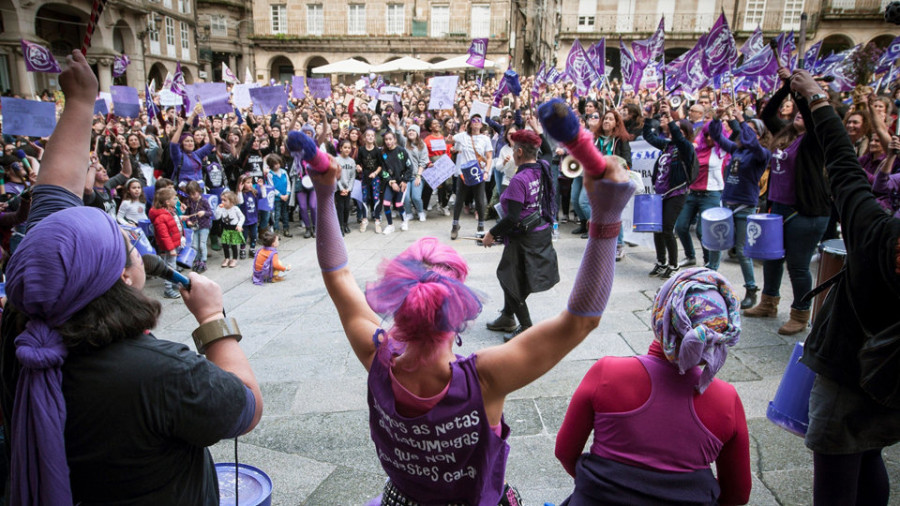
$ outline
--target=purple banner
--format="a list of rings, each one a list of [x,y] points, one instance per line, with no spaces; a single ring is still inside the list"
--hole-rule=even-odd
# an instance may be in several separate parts
[[[758,25],[746,42],[741,47],[740,51],[747,59],[751,58],[763,50],[765,46],[763,37],[763,33],[760,27]]]
[[[301,99],[301,100],[306,98],[305,85],[305,77],[301,76],[292,76],[292,87],[291,96],[292,98]]]
[[[126,55],[121,55],[116,57],[114,61],[112,73],[113,77],[120,77],[126,73],[127,68],[130,63],[130,58]]]
[[[708,80],[710,76],[706,74],[703,64],[708,33],[702,35],[697,44],[687,54],[680,72],[679,81],[687,91],[692,92],[704,85]]]
[[[809,48],[806,52],[804,59],[804,69],[811,72],[816,64],[823,41],[818,41]]]
[[[270,114],[275,112],[280,105],[284,111],[287,107],[287,94],[282,86],[267,86],[263,87],[250,88],[249,93],[250,97],[253,102],[253,114]]]
[[[738,53],[735,42],[723,12],[706,36],[706,44],[704,48],[703,69],[706,76],[712,77],[727,71],[731,69],[738,59]]]
[[[606,74],[605,61],[606,47],[605,36],[600,41],[590,46],[586,53],[589,61],[596,71],[597,74],[601,76]]]
[[[631,53],[620,38],[620,52],[621,70],[623,82],[632,86],[636,92],[639,88],[643,72],[643,65],[635,59],[634,55]]]
[[[0,100],[0,109],[2,109],[3,134],[39,137],[49,137],[53,132],[56,126],[56,105],[52,102],[35,101],[2,96]]]
[[[649,39],[636,41],[632,42],[632,49],[635,60],[641,63],[644,68],[649,62],[659,60],[664,54],[664,42],[665,38],[664,23],[664,18],[661,18],[659,25],[656,31]]]
[[[171,85],[171,92],[182,97],[184,107],[187,111],[191,109],[191,103],[186,91],[186,85],[180,61],[178,61],[176,65],[176,70]]]
[[[900,35],[891,42],[885,50],[880,59],[876,73],[888,72],[891,68],[900,57]]]
[[[153,100],[153,96],[151,90],[151,86],[145,84],[145,96],[144,100],[145,104],[145,109],[147,113],[150,118],[156,117],[159,113],[159,108]]]
[[[188,85],[187,91],[192,100],[199,103],[203,106],[204,114],[208,116],[223,115],[233,113],[234,108],[230,101],[230,94],[225,83],[199,83]]]
[[[753,82],[759,78],[767,78],[777,74],[778,64],[770,47],[766,46],[762,51],[753,57],[746,61],[731,74],[736,77],[744,77]]]
[[[113,111],[115,115],[119,117],[136,118],[140,116],[140,100],[136,89],[128,86],[111,86],[110,91],[113,102]]]
[[[40,45],[21,39],[21,46],[25,63],[26,69],[31,72],[54,73],[61,73],[61,68],[53,55],[47,49]]]
[[[566,60],[566,73],[576,86],[576,90],[579,95],[583,97],[587,95],[592,84],[599,81],[600,77],[596,70],[590,62],[584,49],[578,39],[575,39]]]
[[[318,99],[325,99],[329,98],[332,92],[330,78],[309,78],[307,81],[311,97]]]
[[[483,69],[485,62],[488,43],[488,38],[477,38],[472,40],[472,42],[468,51],[469,57],[467,60],[467,64]]]
[[[794,34],[793,30],[788,34],[783,32],[778,35],[775,40],[778,53],[778,61],[780,65],[789,68],[790,59],[791,55],[796,48],[794,41]]]

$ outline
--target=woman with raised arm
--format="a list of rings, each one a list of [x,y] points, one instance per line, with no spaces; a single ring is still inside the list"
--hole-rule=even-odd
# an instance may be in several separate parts
[[[537,379],[553,367],[597,326],[608,300],[614,272],[616,242],[622,209],[635,189],[624,168],[610,158],[601,158],[594,147],[591,134],[580,129],[577,118],[558,100],[541,109],[546,130],[577,155],[589,174],[586,181],[594,217],[585,253],[567,307],[560,315],[531,327],[509,343],[481,350],[468,357],[457,356],[452,349],[469,322],[477,317],[482,308],[479,296],[464,284],[469,268],[459,254],[433,237],[422,239],[393,259],[386,260],[380,271],[381,277],[362,292],[348,267],[348,257],[332,202],[338,167],[308,141],[302,156],[323,173],[313,178],[318,197],[325,202],[318,217],[317,254],[327,289],[336,306],[351,345],[361,363],[369,372],[368,383],[371,432],[382,466],[388,476],[381,505],[420,503],[496,505],[503,494],[509,430],[502,418],[505,396]],[[383,316],[393,316],[394,326],[386,331],[380,327]]]

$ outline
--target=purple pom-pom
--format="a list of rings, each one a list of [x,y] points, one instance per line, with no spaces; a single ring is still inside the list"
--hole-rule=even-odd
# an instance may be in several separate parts
[[[309,162],[316,156],[318,149],[314,140],[305,133],[298,131],[292,131],[287,134],[286,146],[288,150],[294,158],[299,158],[307,162]]]
[[[578,119],[568,106],[562,100],[554,98],[538,107],[538,116],[547,134],[558,142],[567,143],[576,139],[581,127]]]

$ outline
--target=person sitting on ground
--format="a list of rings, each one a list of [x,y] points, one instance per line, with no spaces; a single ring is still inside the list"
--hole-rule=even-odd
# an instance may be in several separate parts
[[[280,273],[291,270],[291,266],[282,264],[279,260],[278,255],[279,237],[275,232],[267,230],[260,237],[260,242],[263,247],[258,250],[255,257],[252,280],[257,285],[270,282],[279,282],[285,279]]]
[[[340,316],[350,344],[368,374],[371,434],[383,468],[389,477],[380,503],[386,505],[421,503],[460,503],[494,505],[510,492],[504,485],[509,429],[502,419],[505,397],[545,374],[596,327],[608,301],[615,265],[615,248],[621,212],[635,189],[626,172],[616,161],[599,157],[589,133],[580,130],[577,118],[559,101],[551,103],[545,124],[549,133],[583,149],[581,163],[602,176],[587,175],[587,184],[595,221],[566,311],[556,317],[536,324],[509,343],[481,350],[466,358],[453,353],[453,344],[482,309],[480,297],[465,285],[469,267],[458,253],[435,238],[422,238],[398,256],[383,263],[379,278],[362,292],[348,266],[348,257],[332,202],[340,167],[312,146],[303,155],[318,170],[313,179],[322,210],[318,216],[317,252],[325,283]],[[403,455],[413,455],[424,461],[424,448],[435,444],[442,448],[448,444],[445,459],[428,466],[430,476],[419,476]],[[380,328],[383,317],[392,317],[395,325],[387,331]],[[431,476],[446,477],[435,483]]]
[[[636,357],[604,357],[591,367],[572,398],[556,440],[556,455],[568,473],[575,478],[575,492],[563,505],[571,506],[615,502],[619,504],[746,504],[749,499],[751,480],[748,430],[742,403],[733,386],[713,377],[723,364],[729,347],[738,341],[740,333],[739,303],[726,279],[714,271],[691,267],[665,283],[655,299],[652,314],[655,338],[647,354]],[[595,437],[589,453],[581,454],[591,430]],[[713,476],[710,465],[715,460],[717,476]],[[659,425],[664,418],[665,428]]]

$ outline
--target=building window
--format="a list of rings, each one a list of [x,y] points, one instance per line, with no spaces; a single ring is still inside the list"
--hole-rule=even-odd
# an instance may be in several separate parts
[[[746,13],[744,18],[743,29],[745,31],[753,31],[757,26],[761,26],[763,23],[766,4],[766,0],[747,0],[747,4]]]
[[[472,5],[471,16],[471,32],[470,36],[473,38],[483,38],[490,37],[491,33],[490,27],[491,11],[490,5]]]
[[[166,8],[171,9],[172,7],[172,0],[163,0],[163,6]]]
[[[448,5],[443,5],[439,6],[432,6],[431,11],[431,37],[442,37],[447,36],[450,32],[450,11]]]
[[[324,23],[323,4],[307,4],[307,35],[314,35],[318,36],[323,34]]]
[[[165,31],[168,54],[175,57],[176,44],[175,46],[175,24],[172,18],[167,17],[165,20]]]
[[[578,10],[578,21],[577,32],[590,32],[594,31],[596,22],[596,10],[597,4],[596,0],[580,0]]]
[[[187,23],[181,22],[180,26],[181,32],[181,46],[184,51],[188,51],[190,47],[189,32]]]
[[[147,24],[149,37],[152,42],[156,42],[158,43],[160,39],[158,27],[153,13],[148,16],[148,22]]]
[[[348,29],[348,35],[365,35],[366,31],[365,4],[349,4]]]
[[[800,26],[800,20],[804,5],[804,0],[785,0],[782,30],[799,30]]]
[[[387,4],[386,35],[404,35],[404,4]]]
[[[287,34],[287,23],[286,4],[273,4],[271,7],[271,30],[273,34]]]
[[[226,17],[220,15],[218,16],[211,16],[210,21],[210,27],[211,35],[221,37],[227,37],[228,31]]]

